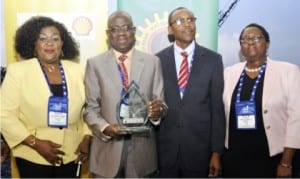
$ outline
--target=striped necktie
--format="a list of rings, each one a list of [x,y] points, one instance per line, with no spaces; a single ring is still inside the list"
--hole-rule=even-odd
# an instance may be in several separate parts
[[[123,56],[122,54],[119,58],[119,64],[122,74],[122,78],[123,88],[126,89],[127,89],[128,85],[128,75],[124,62],[127,58],[127,56],[123,54]]]
[[[186,52],[182,52],[181,54],[183,57],[182,64],[181,62],[180,68],[178,80],[178,85],[180,89],[180,91],[182,91],[183,92],[187,84],[189,72],[188,65],[188,58],[187,60],[188,54]]]

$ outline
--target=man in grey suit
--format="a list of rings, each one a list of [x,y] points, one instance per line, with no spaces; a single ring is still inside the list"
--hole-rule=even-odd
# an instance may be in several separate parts
[[[157,165],[156,140],[153,125],[158,125],[160,122],[160,118],[164,111],[165,107],[163,103],[163,81],[160,62],[157,57],[134,49],[136,28],[134,27],[131,16],[127,13],[123,11],[117,11],[109,16],[106,33],[111,47],[108,51],[90,59],[87,61],[85,81],[86,89],[86,106],[84,114],[84,118],[92,130],[94,136],[92,140],[90,155],[89,169],[94,177],[110,178],[115,177],[129,177],[133,178],[142,177],[146,177],[156,171]],[[129,133],[119,130],[121,125],[118,119],[118,108],[121,97],[125,95],[130,81],[134,81],[138,86],[139,90],[149,103],[147,103],[148,115],[150,119],[146,125],[150,127],[150,132],[142,135]]]
[[[169,40],[176,41],[172,45],[164,49],[157,54],[161,61],[165,88],[165,101],[169,108],[159,127],[158,139],[159,153],[159,167],[160,177],[175,178],[182,177],[186,178],[191,177],[195,178],[218,177],[221,168],[220,157],[224,146],[225,126],[225,118],[222,99],[223,87],[223,70],[222,57],[218,54],[206,48],[199,45],[195,42],[196,25],[195,24],[196,19],[193,13],[184,7],[180,7],[172,11],[169,16],[168,23]],[[181,52],[185,52],[182,57]]]

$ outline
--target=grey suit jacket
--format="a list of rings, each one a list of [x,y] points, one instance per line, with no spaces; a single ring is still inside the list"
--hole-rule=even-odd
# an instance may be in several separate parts
[[[86,108],[84,113],[84,117],[89,126],[93,126],[92,129],[94,134],[101,133],[100,129],[105,125],[110,124],[118,123],[117,116],[117,104],[120,102],[122,85],[121,78],[118,69],[116,59],[112,50],[109,50],[87,61],[85,80],[86,92]],[[135,81],[139,85],[140,90],[147,99],[148,100],[159,99],[163,100],[163,81],[160,62],[157,57],[135,50],[134,50],[131,64],[130,79]],[[93,173],[106,177],[113,177],[117,174],[120,164],[123,145],[123,140],[113,139],[106,141],[99,139],[101,138],[94,137],[91,146],[91,152],[89,169]],[[134,162],[138,176],[144,176],[156,170],[157,166],[156,143],[154,131],[152,130],[149,136],[132,136],[133,151],[135,154]],[[150,126],[152,124],[148,121]]]
[[[184,166],[188,169],[204,173],[207,176],[209,160],[212,152],[221,152],[224,146],[225,132],[225,117],[222,99],[223,87],[223,70],[222,57],[218,54],[208,49],[196,44],[193,59],[193,63],[185,93],[181,100],[178,88],[175,64],[174,49],[173,45],[168,47],[157,54],[161,61],[165,88],[165,101],[169,108],[167,114],[160,124],[159,135],[159,163],[161,167],[167,167],[174,164],[179,154]]]

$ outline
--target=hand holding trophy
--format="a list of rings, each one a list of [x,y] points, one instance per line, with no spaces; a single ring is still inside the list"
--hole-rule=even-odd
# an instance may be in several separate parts
[[[152,128],[149,126],[147,126],[148,116],[148,105],[147,101],[142,95],[139,90],[139,86],[133,81],[132,81],[129,86],[127,91],[122,95],[117,110],[118,110],[117,114],[118,116],[117,117],[119,121],[121,126],[118,131],[118,133],[123,134],[145,133],[149,132]]]

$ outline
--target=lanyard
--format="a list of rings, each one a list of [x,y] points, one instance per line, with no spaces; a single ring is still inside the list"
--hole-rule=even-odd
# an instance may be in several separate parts
[[[60,72],[61,76],[62,83],[63,95],[65,97],[67,97],[67,87],[64,71],[61,63],[59,63]],[[51,96],[53,96],[53,92],[52,92],[49,80],[47,75],[46,74],[46,73],[42,67],[41,62],[40,65],[43,72],[45,78],[48,86],[50,90],[51,94]]]
[[[261,79],[263,73],[264,73],[266,67],[266,63],[265,61],[261,68],[257,77],[253,86],[251,94],[250,101],[254,101],[254,99],[256,92],[257,87]],[[245,69],[244,69],[241,75],[239,80],[239,84],[238,88],[236,101],[237,103],[240,102],[240,98],[241,92],[242,89],[245,76]]]
[[[123,96],[124,95],[126,91],[126,87],[124,86],[125,78],[125,77],[122,70],[121,69],[120,65],[118,63],[118,69],[122,82],[122,87],[121,96]]]

